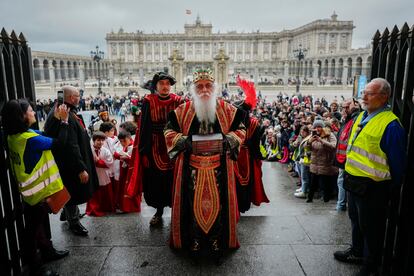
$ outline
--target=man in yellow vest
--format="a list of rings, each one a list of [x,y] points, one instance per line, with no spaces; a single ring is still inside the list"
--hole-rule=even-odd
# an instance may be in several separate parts
[[[358,275],[368,275],[377,273],[380,266],[385,233],[387,207],[391,194],[399,189],[406,159],[406,136],[404,130],[396,116],[388,107],[388,101],[391,95],[391,87],[387,80],[377,77],[367,84],[362,97],[364,111],[356,118],[349,137],[346,155],[344,182],[344,187],[348,192],[348,205],[352,228],[352,244],[350,248],[344,251],[338,251],[334,253],[334,258],[342,262],[364,264]]]

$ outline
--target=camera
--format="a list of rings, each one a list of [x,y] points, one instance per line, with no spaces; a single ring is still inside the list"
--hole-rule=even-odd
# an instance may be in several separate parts
[[[312,136],[318,136],[318,134],[316,130],[313,130],[312,132]]]
[[[59,90],[58,92],[57,90],[57,101],[58,105],[60,105],[64,103],[64,92],[63,90]]]

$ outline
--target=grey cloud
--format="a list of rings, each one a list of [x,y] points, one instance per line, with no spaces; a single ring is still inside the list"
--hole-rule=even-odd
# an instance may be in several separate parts
[[[353,20],[355,26],[353,47],[361,47],[369,44],[373,35],[377,29],[382,30],[386,27],[392,28],[395,24],[400,27],[405,22],[414,25],[414,17],[412,13],[414,1],[410,0],[396,0],[391,2],[383,0],[329,0],[277,0],[216,0],[204,1],[182,0],[125,0],[119,1],[105,0],[74,0],[68,1],[58,0],[1,0],[0,5],[0,10],[7,11],[2,13],[0,27],[5,27],[7,31],[23,32],[29,41],[33,50],[46,51],[85,55],[98,44],[105,50],[105,35],[112,30],[117,31],[122,26],[127,33],[142,30],[147,33],[156,32],[183,32],[183,27],[185,23],[193,22],[198,13],[203,21],[212,23],[214,31],[226,32],[232,30],[248,32],[259,30],[264,31],[279,31],[296,28],[317,19],[328,18],[335,9],[339,20]],[[192,10],[192,15],[185,15],[186,8]]]

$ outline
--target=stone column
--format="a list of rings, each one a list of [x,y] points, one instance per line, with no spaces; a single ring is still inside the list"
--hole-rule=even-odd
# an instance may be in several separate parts
[[[183,82],[184,82],[183,69],[183,64],[184,58],[179,52],[177,49],[174,49],[172,55],[167,59],[171,61],[171,75],[175,77],[176,79],[175,90],[176,92],[180,91],[184,89]]]
[[[54,94],[56,89],[55,74],[55,70],[53,66],[49,66],[49,71],[50,85],[51,95],[53,95]]]
[[[225,54],[224,49],[220,49],[219,53],[214,58],[215,63],[214,61],[215,72],[214,72],[216,79],[217,84],[223,89],[228,83],[228,65],[229,57]]]
[[[257,86],[258,85],[259,71],[258,65],[257,62],[254,66],[254,82]]]
[[[288,84],[289,74],[289,63],[287,60],[284,65],[284,68],[283,81],[286,86]]]
[[[41,68],[40,66],[38,67],[39,73],[39,82],[45,82],[44,70],[43,65]]]
[[[79,72],[80,88],[84,90],[85,90],[85,69],[83,64],[81,62],[78,67],[79,68]]]
[[[319,85],[319,78],[318,73],[319,75],[319,69],[320,67],[318,63],[317,62],[313,64],[313,82],[315,85]]]
[[[59,66],[56,66],[56,68],[54,68],[55,72],[54,70],[55,74],[55,81],[60,81],[62,80],[61,75],[61,69],[60,64]]]
[[[138,65],[140,66],[139,69],[140,85],[143,85],[144,83],[144,75],[143,64],[141,63]]]
[[[347,85],[348,71],[348,65],[346,64],[344,64],[342,72],[342,76],[341,77],[342,83],[343,85]]]
[[[110,92],[113,96],[115,94],[114,85],[114,68],[113,64],[110,64],[109,69],[109,76],[110,88]]]

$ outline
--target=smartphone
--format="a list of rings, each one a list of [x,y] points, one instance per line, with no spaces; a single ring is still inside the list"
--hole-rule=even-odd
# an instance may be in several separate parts
[[[64,92],[63,90],[59,90],[58,92],[57,90],[57,101],[58,105],[60,105],[64,103]]]

